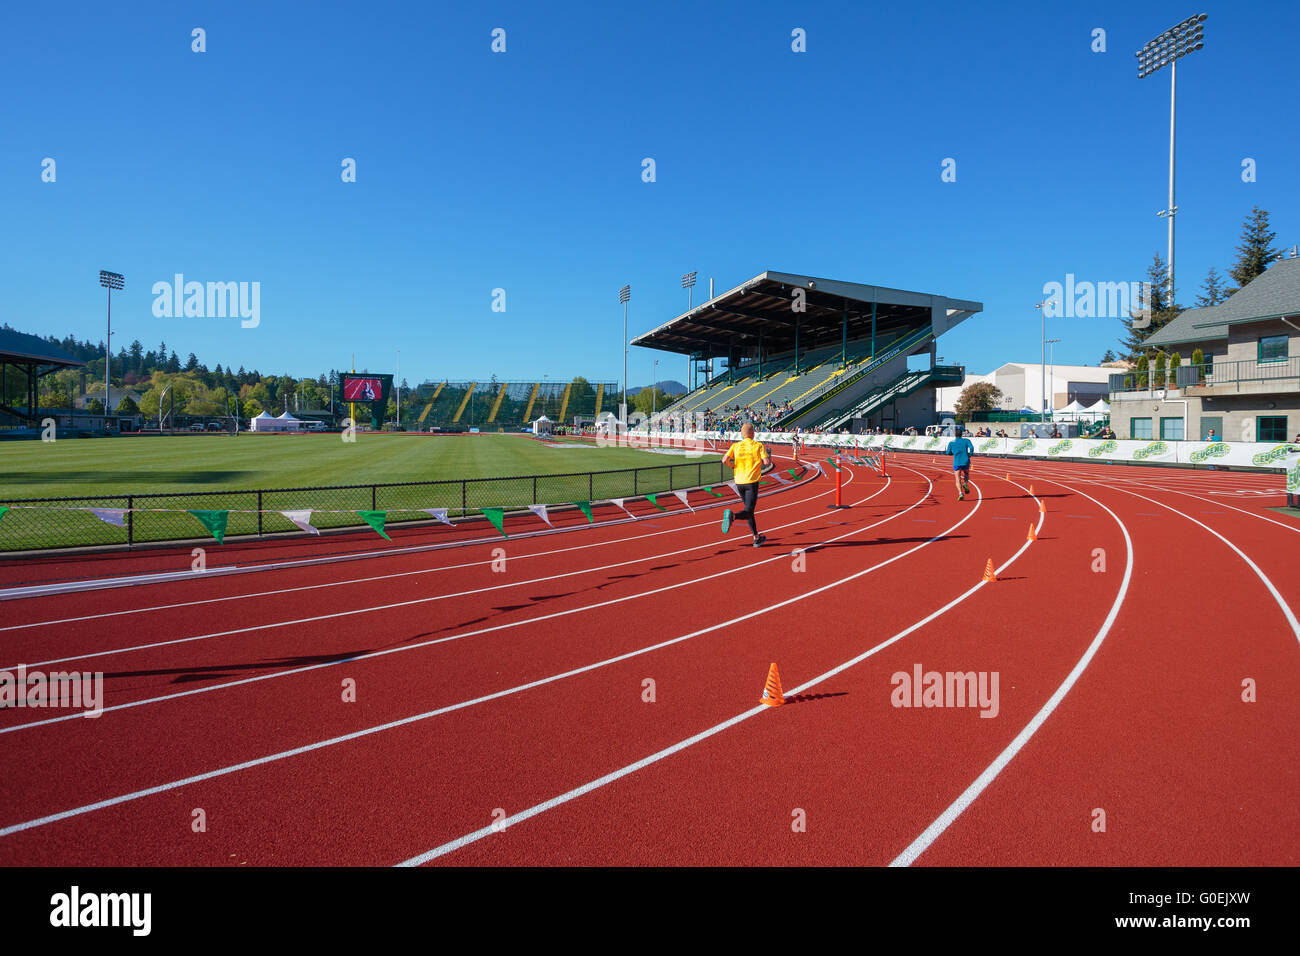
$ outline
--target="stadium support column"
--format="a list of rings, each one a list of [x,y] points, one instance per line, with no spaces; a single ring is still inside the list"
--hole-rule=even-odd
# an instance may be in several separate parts
[[[797,377],[799,373],[799,341],[800,321],[799,314],[796,313],[795,339],[794,348],[794,373]]]
[[[845,367],[847,358],[847,299],[845,299],[843,304],[842,323],[842,343],[841,368]]]
[[[873,360],[876,352],[877,316],[877,304],[874,293],[873,295],[871,325],[871,356]]]

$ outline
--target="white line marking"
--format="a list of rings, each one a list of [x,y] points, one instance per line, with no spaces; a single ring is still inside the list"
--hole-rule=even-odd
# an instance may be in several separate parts
[[[1126,566],[1120,587],[1109,613],[1090,645],[1067,677],[1043,706],[1013,740],[952,804],[891,862],[889,866],[908,866],[918,858],[979,796],[1032,737],[1053,712],[1087,667],[1112,627],[1127,593],[1133,569],[1133,555],[1132,542],[1126,527],[1116,514],[1095,498],[1053,479],[1043,479],[1089,498],[1111,515],[1122,531],[1126,545]]]
[[[464,632],[430,640],[275,672],[105,707],[99,713],[109,713],[293,675],[419,649],[596,609],[678,589],[754,568],[773,561],[785,560],[785,554],[775,556],[684,582],[563,611]],[[157,643],[151,646],[166,646],[234,634],[275,628],[431,601],[437,597],[378,607],[257,626]],[[0,728],[0,735],[82,718],[86,712],[78,711],[40,720]],[[903,511],[886,517],[874,523],[805,548],[806,552],[815,551],[827,544],[879,526],[919,506],[923,497]],[[867,501],[884,492],[889,485],[888,479],[881,488],[862,501]],[[823,516],[819,511],[811,516],[789,524],[798,524]],[[82,656],[85,657],[112,655],[113,650]],[[43,667],[54,661],[25,665],[29,668]]]
[[[448,706],[240,763],[35,819],[0,828],[0,838],[9,835],[185,786],[371,735],[481,703],[512,695],[667,647],[779,609],[855,579],[901,559],[940,539],[970,519],[978,511],[977,507],[943,533],[876,565],[819,588],[697,631],[561,673]],[[846,533],[806,549],[810,550],[868,529],[872,526]],[[767,560],[786,560],[785,554]]]
[[[769,709],[759,705],[633,763],[504,819],[486,827],[471,832],[397,864],[403,867],[418,866],[498,832],[498,828],[510,826],[585,795],[666,758]],[[788,691],[791,696],[801,693],[865,660],[929,623],[980,590],[986,582],[981,581],[944,606],[861,654]],[[976,513],[984,499],[977,483],[971,482],[979,495],[975,507],[961,520],[937,536],[918,546],[916,550],[952,532]],[[1003,571],[1013,563],[1032,543],[1027,541],[997,571]],[[860,576],[864,571],[810,592],[806,596],[834,587]],[[1040,530],[1044,517],[1040,512],[1039,524]],[[889,560],[905,557],[910,551]]]

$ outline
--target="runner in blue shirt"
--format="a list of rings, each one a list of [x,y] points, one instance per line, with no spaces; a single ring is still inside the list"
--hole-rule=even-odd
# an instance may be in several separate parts
[[[971,462],[970,456],[974,451],[974,447],[970,440],[964,437],[964,429],[959,426],[954,429],[956,437],[948,443],[946,453],[953,456],[953,463],[954,478],[958,493],[959,500],[964,500],[965,494],[969,492],[968,482]]]

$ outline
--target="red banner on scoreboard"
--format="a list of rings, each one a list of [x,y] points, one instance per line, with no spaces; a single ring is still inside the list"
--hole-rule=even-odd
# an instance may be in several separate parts
[[[382,393],[382,381],[378,378],[349,378],[344,380],[343,389],[344,400],[351,402],[371,402],[380,400]]]

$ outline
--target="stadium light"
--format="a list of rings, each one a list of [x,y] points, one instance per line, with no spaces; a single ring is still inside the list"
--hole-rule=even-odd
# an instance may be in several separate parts
[[[623,391],[620,409],[620,417],[625,430],[627,423],[627,372],[628,344],[627,325],[628,303],[630,299],[630,284],[625,284],[619,291],[619,302],[624,305],[624,326],[623,349],[624,354],[623,373]]]
[[[697,272],[693,271],[682,275],[681,280],[681,287],[688,291],[688,313],[692,309],[692,291],[696,282]],[[690,365],[688,372],[694,373],[694,361],[689,359]]]
[[[1169,192],[1168,207],[1157,214],[1168,221],[1168,307],[1173,305],[1175,281],[1174,257],[1175,247],[1175,217],[1177,210],[1175,202],[1175,137],[1176,61],[1189,53],[1203,49],[1204,23],[1208,16],[1203,13],[1188,18],[1149,41],[1135,56],[1138,60],[1138,78],[1147,78],[1167,65],[1171,71],[1169,172]]]
[[[116,273],[100,270],[99,275],[99,284],[108,290],[107,330],[105,348],[105,404],[104,411],[106,432],[108,427],[108,417],[111,407],[110,383],[111,375],[111,292],[115,289],[120,290],[124,289],[124,276]]]
[[[1049,367],[1050,371],[1049,378],[1051,385],[1048,386],[1049,390],[1048,395],[1052,395],[1051,389],[1054,389],[1054,344],[1059,343],[1061,339],[1056,338],[1045,341],[1049,348]],[[1053,400],[1052,407],[1053,419],[1054,417],[1054,402]]]
[[[1046,421],[1046,387],[1045,370],[1046,356],[1045,311],[1043,307],[1052,300],[1051,296],[1036,304],[1035,308],[1040,311],[1042,323],[1042,353],[1040,361],[1040,381],[1042,385],[1040,397],[1040,407],[1043,420]]]

